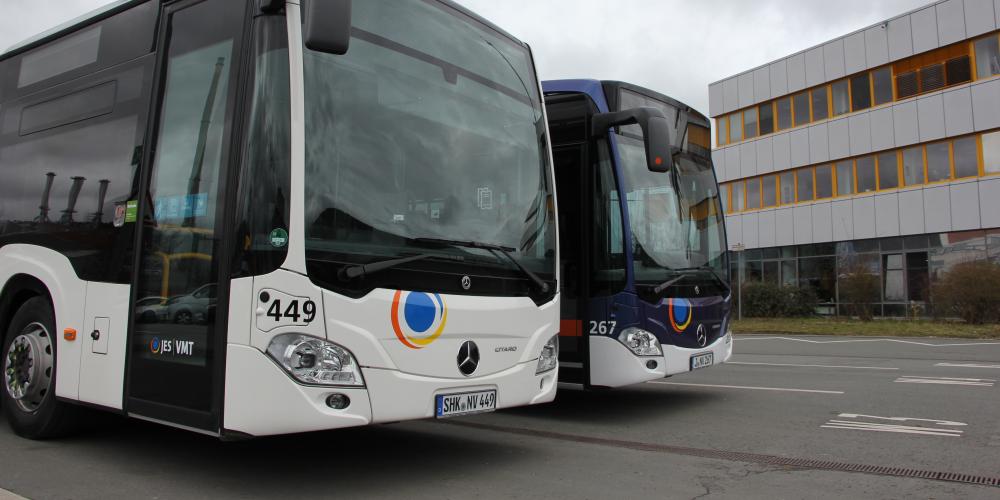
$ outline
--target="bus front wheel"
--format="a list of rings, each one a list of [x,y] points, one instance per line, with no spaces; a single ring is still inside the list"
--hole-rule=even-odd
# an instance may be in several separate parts
[[[68,432],[75,421],[74,414],[75,407],[57,400],[55,393],[56,347],[54,312],[49,302],[40,296],[28,300],[21,306],[13,317],[4,338],[2,350],[2,375],[3,387],[0,391],[4,412],[9,424],[18,435],[32,439],[42,439],[59,436]]]

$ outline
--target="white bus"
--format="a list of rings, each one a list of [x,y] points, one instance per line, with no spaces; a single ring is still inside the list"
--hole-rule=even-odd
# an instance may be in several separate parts
[[[556,391],[559,315],[555,202],[546,120],[530,49],[501,30],[449,1],[251,0],[122,1],[0,54],[0,291],[4,413],[16,433],[34,439],[67,433],[81,404],[225,438],[310,431],[426,417],[442,417],[552,401]]]

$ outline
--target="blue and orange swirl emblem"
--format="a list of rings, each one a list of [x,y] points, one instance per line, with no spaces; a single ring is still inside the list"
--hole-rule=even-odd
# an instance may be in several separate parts
[[[420,349],[430,344],[442,334],[446,325],[447,317],[447,307],[439,295],[422,292],[405,292],[397,289],[393,298],[391,310],[391,321],[393,329],[398,339],[406,346],[413,349]]]
[[[689,300],[681,298],[672,298],[668,300],[668,312],[670,323],[674,330],[678,333],[682,333],[691,323],[693,315],[693,310]]]

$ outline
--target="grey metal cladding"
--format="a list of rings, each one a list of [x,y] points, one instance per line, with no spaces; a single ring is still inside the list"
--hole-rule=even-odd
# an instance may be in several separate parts
[[[732,180],[740,177],[740,150],[739,146],[730,146],[725,149],[726,155],[725,163],[727,180]]]
[[[791,56],[786,59],[787,63],[788,86],[787,93],[793,93],[805,88],[806,81],[805,78],[805,67],[804,54],[800,53]]]
[[[1000,0],[994,0],[994,5],[995,21],[997,26],[1000,27]]]
[[[978,183],[974,181],[952,184],[949,187],[951,191],[951,230],[956,231],[965,230],[980,229],[980,208]]]
[[[940,186],[930,186],[924,189],[924,210],[925,230],[928,232],[944,232],[952,230],[951,221],[951,212],[950,191],[947,185]]]
[[[828,81],[837,79],[845,76],[844,55],[844,46],[843,39],[838,39],[825,44],[823,47],[825,70],[825,79]]]
[[[716,174],[720,181],[724,181],[729,180],[724,177],[725,154],[723,149],[714,149],[711,154],[713,164]]]
[[[1000,178],[995,178],[981,179],[978,183],[980,192],[979,196],[981,207],[981,224],[985,227],[1000,227]]]
[[[920,140],[924,142],[944,138],[945,136],[945,124],[943,102],[942,94],[937,94],[918,98],[917,103]]]
[[[995,13],[993,0],[965,0],[964,5],[966,36],[973,37],[996,29],[997,21]]]
[[[869,114],[865,112],[848,117],[849,125],[851,152],[852,155],[866,154],[871,152],[871,131]]]
[[[723,85],[720,81],[709,85],[709,112],[712,117],[716,117],[724,114],[723,107],[724,102]]]
[[[924,223],[924,206],[923,189],[905,189],[899,192],[899,196],[900,234],[905,235],[922,234],[925,232]]]
[[[757,168],[758,173],[768,173],[774,171],[773,152],[773,136],[766,136],[756,141],[756,146]]]
[[[872,150],[879,151],[889,149],[895,147],[893,115],[892,107],[883,107],[874,109],[869,112],[870,118],[872,142]]]
[[[731,248],[735,245],[742,244],[743,240],[741,222],[742,216],[738,214],[730,215],[724,217],[727,234],[727,239]]]
[[[811,206],[806,205],[802,206],[793,206],[794,244],[808,244],[813,243],[812,225]]]
[[[834,200],[832,204],[832,222],[833,236],[834,240],[839,241],[849,240],[854,238],[853,226],[852,203],[850,199],[845,200]]]
[[[787,208],[778,208],[775,212],[776,245],[791,245],[795,243],[794,232],[794,218],[793,207]]]
[[[758,241],[758,213],[756,212],[743,214],[741,222],[742,229],[743,243],[747,248],[757,248],[759,244]]]
[[[976,131],[980,131],[1000,127],[1000,79],[993,79],[980,82],[978,82],[971,87],[972,101],[974,120],[974,124]]]
[[[769,68],[766,66],[757,69],[753,71],[754,89],[754,99],[755,103],[759,103],[771,99],[770,73]]]
[[[809,144],[809,151],[810,163],[814,164],[816,163],[825,162],[830,160],[829,147],[828,143],[829,141],[828,123],[819,123],[808,128]]]
[[[875,215],[876,235],[880,237],[896,236],[900,235],[898,193],[889,193],[875,195]]]
[[[812,205],[811,209],[813,237],[813,242],[826,242],[833,241],[832,218],[832,204],[829,202],[821,202]]]
[[[739,108],[738,84],[737,77],[731,77],[723,82],[724,96],[723,113],[729,113]]]
[[[863,239],[875,237],[875,221],[874,196],[865,196],[863,197],[855,198],[851,200],[852,204],[853,226],[855,239]]]
[[[772,144],[774,171],[780,171],[791,168],[791,157],[790,134],[786,132],[774,135]]]
[[[825,69],[823,47],[816,47],[805,52],[804,56],[805,60],[806,82],[806,87],[812,87],[825,82]]]
[[[966,38],[965,21],[963,4],[963,0],[947,0],[936,5],[937,24],[938,32],[938,43],[942,46],[957,42]]]
[[[753,73],[745,73],[738,76],[739,107],[742,108],[750,106],[754,104],[754,78]]]
[[[793,168],[807,165],[810,163],[809,144],[809,133],[807,128],[803,127],[791,131],[789,137],[791,148],[791,165]]]
[[[756,148],[755,141],[748,141],[740,145],[740,177],[746,178],[757,175],[756,154]]]
[[[973,122],[973,114],[970,88],[966,87],[951,91],[947,91],[942,94],[945,117],[945,128],[947,136],[952,136],[970,133],[974,131]]]
[[[773,62],[769,66],[772,99],[784,95],[788,93],[787,63],[785,59]]]
[[[913,53],[917,54],[931,50],[938,47],[938,35],[936,9],[933,5],[913,13],[910,16],[913,44]]]
[[[856,32],[844,38],[845,66],[845,70],[848,75],[862,71],[868,68],[866,57],[865,40],[865,36],[863,32]]]
[[[775,221],[775,210],[764,210],[759,213],[758,222],[758,244],[762,247],[770,247],[776,245]]]
[[[913,53],[913,50],[910,16],[908,15],[888,21],[888,44],[890,61],[894,61],[911,56]]]
[[[889,62],[888,38],[887,25],[881,24],[865,30],[866,61],[868,67],[871,68],[883,65]]]
[[[895,141],[896,147],[901,147],[917,143],[920,139],[919,134],[919,128],[917,116],[917,104],[915,99],[893,105],[894,129]]]
[[[851,155],[850,148],[849,122],[847,116],[828,122],[829,142],[829,153],[832,160],[840,159]]]

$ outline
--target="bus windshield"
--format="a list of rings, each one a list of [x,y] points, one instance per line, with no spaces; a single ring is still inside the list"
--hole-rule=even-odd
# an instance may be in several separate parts
[[[710,159],[696,147],[685,147],[686,154],[679,155],[672,171],[667,173],[652,172],[647,169],[643,141],[628,134],[620,134],[616,137],[624,178],[627,207],[632,238],[634,276],[637,283],[656,284],[672,278],[675,271],[696,268],[709,268],[725,277],[725,234],[718,190]]]
[[[518,271],[503,255],[466,245],[427,245],[428,239],[483,243],[515,249],[509,253],[519,263],[547,280],[554,276],[555,249],[544,119],[531,58],[525,47],[447,5],[431,2],[354,2],[352,40],[346,56],[304,50],[306,163],[305,216],[307,259],[350,264],[366,263],[430,252],[474,268],[480,274],[507,276]],[[442,265],[430,257],[407,264],[412,270]]]

